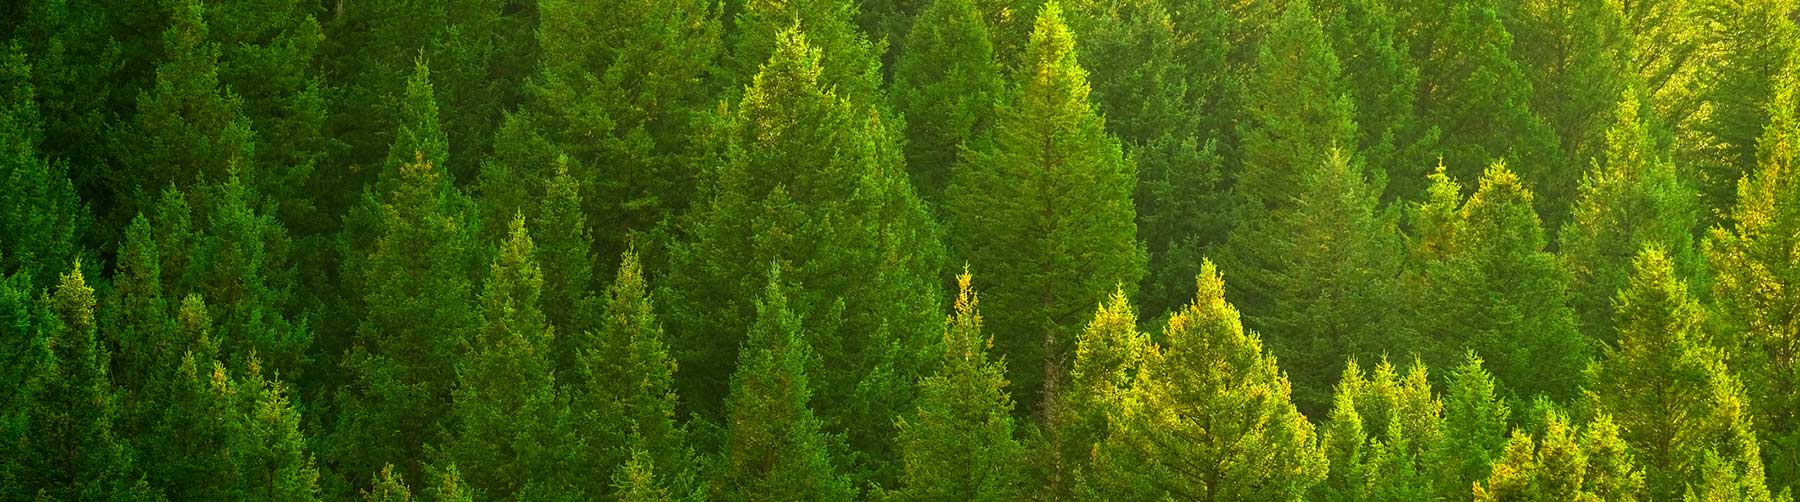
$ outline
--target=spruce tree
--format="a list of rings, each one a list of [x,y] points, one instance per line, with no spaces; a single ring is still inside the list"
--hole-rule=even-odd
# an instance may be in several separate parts
[[[1474,487],[1474,501],[1546,501],[1578,500],[1597,502],[1619,502],[1640,500],[1643,496],[1644,477],[1615,424],[1603,414],[1584,426],[1572,423],[1568,417],[1558,412],[1550,412],[1541,435],[1516,429],[1487,480]]]
[[[574,443],[566,398],[556,388],[550,352],[554,334],[539,305],[543,276],[534,259],[535,249],[522,215],[514,217],[509,235],[492,264],[480,297],[482,325],[460,352],[467,355],[455,361],[457,382],[451,409],[458,431],[447,451],[465,472],[469,483],[486,494],[504,499],[583,498],[572,477],[574,450],[565,446]]]
[[[1507,2],[1500,7],[1503,24],[1514,38],[1511,54],[1532,86],[1528,104],[1543,117],[1546,126],[1555,132],[1562,158],[1577,161],[1597,156],[1605,147],[1605,135],[1618,97],[1637,77],[1630,65],[1629,36],[1622,6],[1598,2]]]
[[[1337,386],[1332,411],[1320,434],[1320,445],[1331,465],[1328,478],[1313,488],[1312,497],[1323,500],[1414,500],[1431,497],[1433,493],[1432,457],[1443,437],[1444,418],[1443,404],[1433,392],[1424,365],[1415,360],[1403,376],[1385,359],[1367,376],[1355,361],[1350,360]]]
[[[789,2],[754,0],[743,2],[732,23],[730,49],[720,63],[727,89],[754,84],[754,77],[765,62],[781,52],[785,32],[794,29],[806,33],[810,46],[819,52],[822,62],[819,80],[836,89],[839,96],[861,107],[880,103],[882,79],[880,55],[886,50],[885,41],[871,41],[853,22],[859,7],[858,3],[844,0],[808,0]]]
[[[1006,108],[1001,111],[991,151],[973,153],[957,166],[945,195],[951,246],[997,286],[988,291],[993,332],[1001,350],[1012,358],[1009,379],[1024,391],[1020,402],[1029,410],[1056,399],[1056,389],[1081,315],[1117,286],[1134,287],[1143,274],[1145,255],[1137,240],[1135,214],[1131,201],[1136,172],[1089,103],[1086,73],[1078,63],[1071,33],[1056,2],[1049,2],[1041,9]]]
[[[1501,395],[1524,401],[1541,394],[1563,402],[1577,396],[1578,374],[1588,361],[1588,344],[1580,335],[1574,312],[1569,307],[1569,279],[1556,256],[1545,250],[1546,240],[1534,208],[1534,194],[1505,163],[1496,163],[1488,169],[1475,193],[1459,205],[1454,194],[1460,191],[1456,183],[1440,172],[1434,175],[1433,194],[1444,194],[1419,207],[1414,223],[1420,235],[1415,238],[1413,254],[1419,264],[1406,283],[1421,293],[1414,295],[1411,319],[1421,338],[1439,345],[1426,353],[1434,363],[1449,366],[1456,354],[1472,350],[1488,362],[1490,369],[1505,386]],[[1432,221],[1433,215],[1449,215],[1448,221]]]
[[[1772,485],[1780,488],[1800,485],[1800,387],[1800,356],[1795,349],[1800,333],[1795,321],[1800,318],[1794,288],[1800,284],[1800,260],[1792,252],[1800,242],[1800,204],[1800,180],[1795,179],[1800,167],[1800,78],[1788,77],[1772,106],[1772,120],[1760,143],[1758,170],[1739,181],[1737,204],[1727,213],[1729,226],[1714,227],[1705,243],[1705,255],[1714,272],[1713,298],[1718,311],[1722,335],[1718,341],[1732,369],[1742,375],[1748,394],[1755,397],[1753,405]]]
[[[302,431],[303,424],[300,409],[288,394],[290,387],[279,378],[264,377],[260,365],[253,359],[247,366],[245,374],[235,384],[237,390],[236,401],[228,420],[227,452],[240,483],[234,495],[239,498],[278,501],[307,501],[320,500],[319,471],[309,450],[307,438]]]
[[[1589,172],[1584,176],[1570,222],[1561,229],[1559,254],[1571,276],[1571,306],[1580,318],[1583,332],[1591,339],[1611,343],[1614,333],[1612,299],[1626,283],[1630,272],[1629,257],[1648,244],[1668,250],[1682,269],[1693,270],[1697,260],[1692,233],[1698,226],[1701,215],[1696,192],[1682,178],[1665,149],[1658,147],[1650,126],[1655,119],[1640,93],[1627,89],[1618,103],[1615,122],[1606,134],[1605,157],[1593,159]]]
[[[849,478],[835,468],[828,452],[834,436],[827,435],[808,404],[812,396],[807,369],[815,355],[808,347],[800,318],[791,309],[779,269],[771,269],[765,290],[758,302],[756,322],[750,326],[732,382],[727,404],[725,448],[713,478],[711,499],[731,501],[796,500],[849,500],[857,494]]]
[[[1128,396],[1127,391],[1141,369],[1145,351],[1150,343],[1149,335],[1139,330],[1137,314],[1126,298],[1121,287],[1097,307],[1092,319],[1077,337],[1070,372],[1070,389],[1058,396],[1055,402],[1047,403],[1047,415],[1031,439],[1028,465],[1035,481],[1039,483],[1039,498],[1056,499],[1080,495],[1089,491],[1087,473],[1092,471],[1093,451],[1107,436],[1109,414]]]
[[[985,21],[973,0],[932,0],[921,13],[906,41],[907,51],[901,52],[895,69],[891,97],[896,111],[906,118],[906,162],[914,184],[926,200],[936,204],[965,148],[979,150],[994,122],[1003,90],[1000,69]]]
[[[1421,120],[1417,107],[1421,82],[1419,62],[1411,58],[1398,13],[1400,7],[1383,0],[1321,0],[1316,2],[1316,11],[1332,50],[1342,67],[1343,86],[1354,101],[1357,144],[1343,146],[1360,152],[1370,169],[1385,171],[1387,182],[1382,200],[1418,199],[1424,193],[1427,174],[1435,157],[1439,132]]]
[[[560,163],[553,176],[546,180],[544,196],[535,218],[528,216],[544,278],[542,302],[547,307],[545,313],[556,334],[550,353],[560,382],[579,385],[583,382],[578,372],[580,348],[576,343],[585,332],[596,328],[595,313],[599,310],[600,298],[595,295],[593,240],[588,229],[578,182]]]
[[[1445,384],[1443,433],[1426,472],[1437,472],[1437,496],[1461,498],[1468,495],[1472,486],[1490,475],[1493,463],[1501,457],[1507,442],[1506,435],[1512,410],[1497,392],[1497,381],[1483,367],[1483,359],[1472,352],[1466,354],[1464,360],[1450,371]]]
[[[1322,25],[1315,17],[1307,1],[1290,3],[1269,31],[1257,53],[1255,73],[1246,83],[1243,118],[1239,128],[1244,168],[1234,188],[1247,205],[1245,218],[1253,221],[1293,206],[1290,197],[1308,170],[1325,163],[1336,148],[1352,158],[1358,142],[1354,103],[1344,89],[1339,62],[1325,38]]]
[[[371,487],[362,491],[360,498],[366,502],[410,502],[414,500],[410,490],[404,482],[402,475],[394,471],[394,466],[389,464],[383,466],[375,476]]]
[[[1328,465],[1323,451],[1318,448],[1313,427],[1288,399],[1289,385],[1272,356],[1262,351],[1260,337],[1242,327],[1237,309],[1224,300],[1225,282],[1209,261],[1197,279],[1198,293],[1195,302],[1170,318],[1161,336],[1162,344],[1146,347],[1141,369],[1118,409],[1109,416],[1109,430],[1096,455],[1096,479],[1103,485],[1119,486],[1118,491],[1101,488],[1099,493],[1116,497],[1153,499],[1178,497],[1212,500],[1302,500],[1312,486],[1325,478]]]
[[[911,391],[903,387],[919,375],[925,347],[931,343],[932,312],[942,307],[936,289],[943,253],[936,225],[908,182],[895,130],[874,107],[851,98],[825,77],[841,60],[822,60],[807,31],[784,29],[777,49],[721,127],[726,150],[708,172],[707,197],[682,222],[686,237],[674,247],[665,288],[671,332],[683,333],[676,347],[683,368],[681,393],[702,417],[718,417],[733,354],[755,313],[750,301],[772,262],[796,285],[790,307],[805,322],[808,345],[821,357],[808,368],[817,381],[815,406],[829,429],[848,433],[850,445],[892,475],[892,417],[910,407]]]
[[[1736,500],[1770,500],[1769,490],[1763,486],[1763,464],[1744,387],[1725,365],[1724,355],[1706,333],[1706,309],[1690,296],[1686,283],[1677,278],[1673,263],[1660,248],[1650,247],[1638,255],[1629,285],[1617,297],[1618,344],[1587,370],[1586,403],[1591,411],[1611,415],[1623,430],[1621,436],[1641,455],[1649,497],[1656,499],[1673,499],[1688,490],[1714,482],[1716,463],[1722,462]]]
[[[1791,73],[1790,61],[1800,55],[1800,28],[1791,16],[1797,5],[1793,0],[1716,0],[1697,3],[1697,24],[1702,25],[1701,45],[1704,56],[1696,64],[1698,96],[1706,109],[1685,126],[1700,137],[1689,144],[1683,160],[1697,167],[1706,207],[1730,207],[1738,180],[1754,170],[1758,161],[1758,143],[1771,119],[1770,103],[1775,100],[1784,75]]]
[[[650,484],[679,494],[696,489],[691,468],[695,460],[686,443],[686,428],[676,420],[677,398],[674,387],[675,362],[668,352],[666,336],[655,313],[643,266],[635,253],[628,252],[622,257],[615,280],[605,294],[597,327],[576,337],[570,349],[576,351],[577,367],[567,380],[560,372],[557,379],[573,395],[579,434],[588,447],[583,457],[589,469],[596,472],[618,472],[639,455]],[[592,493],[607,493],[615,486],[593,484],[587,488]]]
[[[898,441],[905,469],[901,479],[905,484],[898,497],[903,500],[950,500],[988,501],[1009,500],[1018,494],[1024,450],[1013,437],[1012,401],[1006,390],[1005,361],[988,361],[991,338],[982,334],[978,298],[971,286],[971,277],[966,271],[957,278],[959,293],[944,332],[942,360],[935,374],[921,382],[918,410],[900,421]]]
[[[79,242],[91,223],[86,207],[77,196],[66,163],[53,161],[42,153],[41,147],[47,138],[37,102],[38,94],[31,81],[35,73],[19,43],[13,42],[0,51],[0,181],[10,188],[0,193],[0,235],[6,235],[0,242],[0,274],[25,273],[26,278],[37,284],[50,285],[68,263],[72,263],[81,251]]]
[[[217,73],[219,81],[241,99],[241,112],[265,139],[254,153],[254,162],[271,178],[261,185],[278,209],[276,213],[282,222],[302,234],[311,235],[335,228],[333,215],[316,213],[315,201],[330,180],[315,180],[314,171],[323,166],[322,159],[334,145],[324,129],[327,118],[324,83],[316,55],[325,37],[314,15],[319,9],[316,3],[294,0],[272,2],[207,2],[208,41],[218,45]],[[326,171],[320,175],[335,177],[341,173]]]

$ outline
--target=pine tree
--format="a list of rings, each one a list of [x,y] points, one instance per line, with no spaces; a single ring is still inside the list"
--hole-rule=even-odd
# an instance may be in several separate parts
[[[1358,142],[1354,103],[1344,89],[1339,63],[1307,1],[1289,3],[1259,47],[1255,75],[1246,82],[1244,118],[1239,127],[1244,168],[1235,189],[1249,207],[1245,218],[1251,220],[1277,213],[1294,205],[1289,198],[1308,170],[1325,163],[1336,148],[1352,158]]]
[[[1342,67],[1342,81],[1348,95],[1353,97],[1358,136],[1356,145],[1342,145],[1360,152],[1370,169],[1384,170],[1388,182],[1382,200],[1415,199],[1423,195],[1428,171],[1435,156],[1439,131],[1424,124],[1417,110],[1421,81],[1419,63],[1411,58],[1396,7],[1383,0],[1319,0],[1315,9],[1333,51]]]
[[[618,472],[640,454],[646,469],[656,466],[649,483],[680,494],[695,488],[689,468],[695,460],[686,443],[686,428],[675,420],[677,399],[674,388],[675,363],[668,352],[665,335],[654,311],[642,264],[635,253],[627,252],[622,258],[615,281],[606,293],[596,329],[581,334],[572,345],[579,365],[570,379],[558,378],[574,395],[580,434],[589,447],[584,457],[593,472]],[[593,484],[587,488],[592,493],[607,493],[614,486]]]
[[[1040,13],[1007,108],[1001,111],[992,151],[975,152],[956,168],[945,201],[953,248],[997,286],[988,291],[993,332],[1001,350],[1013,358],[1009,379],[1026,392],[1020,401],[1028,410],[1053,401],[1080,315],[1118,286],[1134,287],[1142,275],[1146,255],[1137,242],[1135,212],[1130,200],[1136,172],[1089,103],[1086,73],[1078,63],[1071,33],[1056,2],[1049,2]]]
[[[1322,500],[1417,500],[1432,497],[1435,479],[1429,469],[1444,428],[1443,403],[1433,394],[1425,366],[1416,360],[1402,377],[1391,363],[1384,360],[1367,376],[1353,359],[1348,364],[1337,386],[1330,416],[1322,431],[1320,445],[1331,465],[1327,479],[1315,487],[1312,496]]]
[[[1462,497],[1467,495],[1474,484],[1487,478],[1494,462],[1500,459],[1507,442],[1506,435],[1511,410],[1497,393],[1497,382],[1483,367],[1483,360],[1471,351],[1448,375],[1444,400],[1444,423],[1441,437],[1427,472],[1437,472],[1436,493],[1441,497]]]
[[[208,27],[208,41],[218,47],[217,74],[219,82],[241,98],[241,113],[255,126],[258,135],[265,138],[253,155],[256,164],[272,178],[261,186],[277,206],[280,221],[299,232],[310,235],[334,228],[329,215],[315,213],[314,202],[328,181],[314,180],[313,173],[333,145],[324,128],[327,115],[324,99],[325,90],[316,55],[325,37],[313,14],[319,4],[293,0],[274,2],[207,2],[205,16]]]
[[[817,380],[815,406],[830,430],[846,432],[852,449],[879,463],[892,484],[892,417],[909,408],[911,391],[903,387],[919,375],[925,348],[932,342],[930,313],[941,308],[937,288],[943,252],[936,226],[906,179],[897,133],[872,106],[847,98],[823,77],[837,61],[821,66],[820,52],[809,45],[810,36],[790,28],[782,32],[779,47],[720,127],[725,151],[708,173],[707,196],[683,221],[684,239],[673,248],[666,290],[670,331],[684,334],[676,348],[683,367],[682,394],[702,417],[718,417],[733,353],[754,316],[750,301],[771,262],[797,286],[790,306],[805,324],[808,344],[821,357],[809,365],[809,374]]]
[[[1584,427],[1571,423],[1569,417],[1553,411],[1546,419],[1544,430],[1539,436],[1523,431],[1515,431],[1488,479],[1474,487],[1474,501],[1558,501],[1575,500],[1596,502],[1633,501],[1641,499],[1644,481],[1642,470],[1636,464],[1616,425],[1605,414],[1598,417]]]
[[[1376,212],[1379,194],[1340,151],[1316,165],[1301,166],[1286,207],[1260,215],[1248,215],[1245,224],[1233,232],[1226,244],[1226,256],[1234,271],[1233,285],[1243,292],[1246,321],[1251,329],[1271,334],[1267,341],[1270,352],[1290,362],[1289,374],[1296,385],[1295,402],[1307,413],[1323,415],[1330,405],[1330,383],[1345,355],[1376,356],[1385,347],[1408,346],[1403,332],[1381,328],[1394,313],[1394,283],[1399,273],[1400,245],[1392,216]]]
[[[753,78],[763,63],[781,52],[785,31],[796,29],[806,34],[811,48],[818,51],[822,60],[819,80],[837,90],[838,95],[858,106],[879,104],[882,79],[880,55],[886,50],[885,42],[869,40],[854,23],[859,4],[843,0],[810,0],[795,2],[760,0],[749,0],[742,3],[731,30],[731,48],[721,62],[727,89],[753,83]]]
[[[903,500],[950,500],[988,501],[1009,500],[1018,493],[1024,451],[1013,437],[1012,401],[1005,388],[1005,361],[988,361],[991,338],[982,334],[977,295],[971,286],[971,277],[966,271],[957,278],[959,292],[952,316],[946,321],[941,364],[936,373],[921,383],[918,409],[912,416],[900,419],[898,441],[906,471],[901,477],[905,485],[898,497]]]
[[[371,248],[354,252],[367,253],[350,272],[361,280],[362,312],[356,331],[356,341],[342,361],[349,380],[332,458],[346,472],[374,472],[377,465],[396,464],[417,479],[415,463],[423,457],[423,445],[443,439],[439,419],[450,414],[451,391],[455,382],[454,362],[460,359],[461,347],[479,324],[471,290],[471,228],[462,214],[467,200],[444,179],[440,170],[421,156],[396,170],[392,191],[384,193],[379,206],[382,221]]]
[[[1713,0],[1698,2],[1697,24],[1703,27],[1701,49],[1705,55],[1696,64],[1698,94],[1706,111],[1694,114],[1694,122],[1684,125],[1699,136],[1690,145],[1683,160],[1697,166],[1706,207],[1730,207],[1738,180],[1754,170],[1758,160],[1758,143],[1771,119],[1770,103],[1776,98],[1783,75],[1791,73],[1790,61],[1800,55],[1800,29],[1790,15],[1798,5],[1792,0]]]
[[[1706,311],[1688,292],[1687,285],[1676,277],[1673,264],[1663,251],[1652,246],[1639,254],[1628,287],[1617,296],[1618,344],[1587,370],[1586,402],[1590,410],[1611,415],[1623,430],[1621,436],[1643,457],[1647,493],[1654,499],[1674,499],[1686,490],[1709,484],[1719,461],[1728,472],[1736,500],[1770,500],[1769,491],[1763,485],[1763,466],[1744,388],[1726,366],[1723,355],[1706,333]]]
[[[547,306],[545,313],[556,334],[550,353],[560,382],[576,385],[583,383],[578,373],[580,348],[576,343],[584,333],[596,327],[595,312],[599,311],[600,299],[594,292],[594,242],[588,228],[577,181],[560,163],[554,175],[546,181],[544,197],[535,218],[529,217],[544,278],[542,303]]]
[[[458,465],[465,469],[468,482],[486,494],[504,499],[534,499],[551,496],[578,499],[582,497],[572,477],[574,450],[565,446],[574,443],[566,398],[557,391],[549,353],[554,335],[539,305],[543,276],[534,259],[534,247],[522,215],[514,217],[509,235],[492,264],[480,298],[482,326],[467,342],[466,356],[455,361],[457,380],[451,410],[459,432],[448,450]]]
[[[631,452],[630,460],[620,466],[614,473],[611,480],[615,498],[622,502],[672,502],[676,499],[670,494],[668,489],[659,484],[653,461],[644,450],[633,448]]]
[[[1496,163],[1488,169],[1475,193],[1459,206],[1454,194],[1460,191],[1456,183],[1441,172],[1434,175],[1433,193],[1448,196],[1434,199],[1417,209],[1415,227],[1422,228],[1412,250],[1419,264],[1406,282],[1416,291],[1411,319],[1422,338],[1438,345],[1426,354],[1433,362],[1448,366],[1454,355],[1471,349],[1485,360],[1499,381],[1506,383],[1502,395],[1524,401],[1541,394],[1562,402],[1577,396],[1578,374],[1588,361],[1588,345],[1577,329],[1575,314],[1568,306],[1569,278],[1554,255],[1545,250],[1546,240],[1534,208],[1534,195],[1505,163]],[[1449,214],[1449,221],[1432,221],[1430,215]],[[1433,239],[1434,234],[1451,236],[1444,240]],[[1451,228],[1430,228],[1445,224]]]
[[[361,499],[367,502],[410,502],[414,500],[409,489],[405,483],[401,474],[394,472],[393,464],[383,465],[381,470],[375,475],[373,486],[361,492]]]
[[[1794,321],[1800,317],[1793,288],[1800,283],[1800,260],[1792,252],[1800,241],[1795,232],[1800,226],[1800,182],[1795,179],[1800,159],[1800,79],[1788,77],[1772,105],[1773,117],[1760,143],[1758,169],[1739,182],[1737,204],[1729,213],[1729,226],[1714,227],[1705,243],[1705,254],[1714,274],[1713,295],[1723,330],[1719,342],[1731,367],[1742,375],[1748,395],[1756,397],[1753,405],[1772,486],[1800,487],[1800,385],[1800,329]]]
[[[1093,451],[1107,437],[1109,414],[1118,407],[1142,367],[1144,355],[1149,343],[1149,335],[1138,330],[1138,316],[1120,288],[1097,307],[1092,319],[1077,338],[1070,373],[1070,388],[1046,406],[1048,414],[1031,439],[1028,466],[1041,491],[1038,498],[1057,499],[1078,496],[1088,490],[1087,473],[1092,471]]]
[[[724,454],[714,478],[711,499],[732,501],[791,500],[850,500],[856,492],[849,479],[834,467],[828,452],[832,438],[821,430],[822,424],[808,406],[811,393],[807,369],[814,354],[808,349],[801,321],[791,309],[778,267],[772,269],[767,288],[759,300],[757,320],[749,329],[731,385],[731,393],[727,401],[726,439]]]
[[[318,482],[320,474],[307,447],[307,439],[301,431],[302,421],[300,410],[288,395],[289,387],[281,378],[264,378],[261,366],[253,359],[248,363],[245,375],[235,384],[238,393],[232,414],[228,418],[228,454],[241,485],[234,496],[242,498],[277,501],[311,501],[320,499]]]
[[[152,225],[140,213],[125,231],[125,240],[120,246],[110,294],[102,305],[100,323],[108,337],[107,344],[118,357],[112,361],[111,375],[124,397],[121,401],[121,428],[128,433],[142,432],[149,427],[154,410],[161,407],[152,393],[164,387],[161,381],[170,368],[176,368],[182,353],[190,348],[176,343],[176,320],[162,284],[161,257]]]
[[[63,274],[56,288],[41,299],[46,317],[28,356],[35,360],[14,406],[9,404],[9,423],[5,455],[0,455],[0,479],[6,479],[5,497],[11,499],[94,500],[133,496],[131,481],[135,476],[128,444],[114,432],[118,409],[108,371],[110,356],[97,338],[94,314],[96,299],[83,274],[81,262],[77,261],[70,272]]]
[[[1658,147],[1651,130],[1654,112],[1645,106],[1645,97],[1633,90],[1626,90],[1619,101],[1614,125],[1607,132],[1605,157],[1593,159],[1592,166],[1583,179],[1570,222],[1561,229],[1559,253],[1570,274],[1572,288],[1571,305],[1580,317],[1583,331],[1592,340],[1611,342],[1614,338],[1612,298],[1626,285],[1630,271],[1629,257],[1648,244],[1668,250],[1683,270],[1693,270],[1697,260],[1692,233],[1698,226],[1701,213],[1695,191],[1685,183],[1664,149]]]
[[[38,94],[31,82],[34,71],[16,40],[0,52],[0,181],[10,188],[0,193],[0,235],[7,236],[0,240],[0,274],[23,273],[36,284],[51,284],[67,263],[72,263],[80,252],[78,241],[90,225],[86,207],[77,197],[65,163],[51,161],[39,151],[46,138],[37,102]]]
[[[541,23],[535,40],[542,49],[541,65],[526,92],[526,106],[508,116],[497,134],[494,160],[482,165],[482,192],[517,191],[534,194],[565,164],[580,186],[582,206],[599,257],[623,253],[635,236],[652,236],[657,242],[634,239],[661,258],[659,226],[688,208],[700,178],[688,166],[698,158],[693,140],[704,123],[701,116],[717,90],[710,79],[721,43],[720,11],[716,2],[689,0],[634,0],[626,2],[596,2],[589,0],[548,0],[539,3]],[[505,204],[488,210],[503,217],[519,208],[534,216],[536,205],[523,198],[520,207]]]
[[[1507,30],[1514,36],[1511,55],[1519,64],[1531,86],[1530,106],[1542,116],[1545,123],[1558,137],[1562,158],[1573,160],[1593,158],[1606,148],[1605,137],[1618,96],[1636,79],[1630,66],[1629,39],[1623,5],[1593,2],[1524,1],[1503,3],[1500,14]]]
[[[219,82],[218,45],[210,40],[205,6],[198,0],[171,0],[167,6],[171,22],[163,34],[163,58],[157,66],[155,86],[140,92],[130,132],[114,142],[124,168],[116,171],[107,188],[122,195],[120,203],[100,211],[100,218],[114,228],[121,228],[138,212],[149,207],[165,187],[190,188],[205,180],[218,180],[234,173],[247,177],[251,185],[266,188],[283,186],[290,181],[255,165],[256,136],[249,117],[244,114],[242,98]]]
[[[985,21],[972,0],[933,0],[921,12],[906,40],[907,51],[901,52],[895,69],[891,95],[894,109],[906,117],[906,162],[914,184],[926,200],[936,204],[965,148],[978,151],[993,125],[1003,90],[1000,71]]]
[[[1159,498],[1180,497],[1207,500],[1301,500],[1312,486],[1325,478],[1328,464],[1314,437],[1314,428],[1288,399],[1289,385],[1271,356],[1263,352],[1258,335],[1242,328],[1237,310],[1224,299],[1225,282],[1210,261],[1202,266],[1196,301],[1169,319],[1159,345],[1146,348],[1141,370],[1114,416],[1103,444],[1097,448],[1097,478],[1126,489],[1108,495],[1130,498]]]

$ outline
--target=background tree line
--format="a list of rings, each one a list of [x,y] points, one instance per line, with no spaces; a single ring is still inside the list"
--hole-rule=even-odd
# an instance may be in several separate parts
[[[1791,500],[1800,472],[1800,10],[1794,0],[442,0],[28,0],[0,6],[0,500]]]

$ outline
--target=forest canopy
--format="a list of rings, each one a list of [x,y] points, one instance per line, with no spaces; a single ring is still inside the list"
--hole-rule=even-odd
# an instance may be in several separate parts
[[[530,501],[1789,501],[1800,488],[1800,1],[1786,0],[22,0],[0,4],[0,502],[209,500]]]

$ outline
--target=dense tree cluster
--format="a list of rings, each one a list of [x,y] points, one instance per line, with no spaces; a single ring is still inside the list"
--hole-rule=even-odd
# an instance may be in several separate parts
[[[1800,2],[1790,0],[449,0],[23,0],[0,6],[0,500],[410,500],[831,501],[848,500],[1791,501],[1800,484]]]

